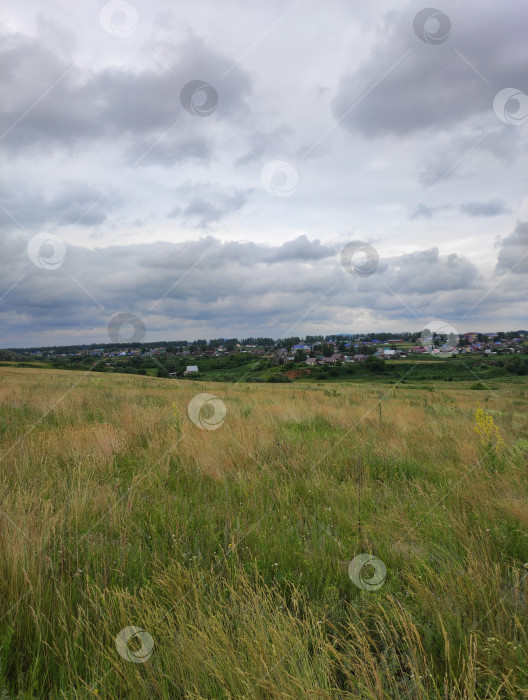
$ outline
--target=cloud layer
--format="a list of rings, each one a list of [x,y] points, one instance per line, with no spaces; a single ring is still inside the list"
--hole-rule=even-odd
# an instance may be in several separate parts
[[[326,8],[312,0],[287,6],[275,0],[260,6],[204,0],[176,9],[168,0],[122,3],[120,12],[112,13],[113,4],[60,0],[49,7],[32,0],[12,8],[0,28],[1,152],[5,163],[0,188],[2,242],[0,304],[3,347],[47,343],[104,341],[108,319],[117,311],[134,313],[144,319],[151,339],[421,328],[433,316],[468,329],[525,326],[528,202],[522,153],[527,144],[528,118],[523,1],[485,6],[473,0],[433,12],[410,2],[351,3],[339,0]],[[380,261],[374,275],[350,277],[340,265],[339,252],[351,240],[367,241],[377,249]],[[65,258],[54,270],[37,266],[28,255],[28,241],[43,235],[42,261],[53,260],[53,236],[63,242]]]
[[[458,254],[441,255],[436,248],[381,259],[371,275],[352,274],[341,265],[340,250],[303,235],[279,245],[227,242],[208,236],[178,244],[159,242],[91,249],[74,246],[61,247],[56,240],[42,235],[39,248],[28,247],[20,236],[10,242],[11,265],[2,282],[11,289],[4,300],[4,309],[0,314],[6,345],[31,344],[36,337],[49,344],[53,338],[92,339],[96,342],[106,342],[108,320],[117,312],[135,313],[145,323],[150,340],[221,336],[227,331],[240,337],[262,334],[273,337],[340,330],[344,332],[368,331],[372,323],[394,330],[420,329],[432,318],[440,318],[465,331],[476,325],[504,323],[522,312],[525,301],[519,299],[519,274],[528,269],[523,263],[503,278],[503,270],[510,270],[512,260],[524,252],[528,260],[527,224],[523,223],[505,239],[498,253],[496,279],[486,279],[472,263]],[[510,319],[504,315],[503,298],[510,298]]]

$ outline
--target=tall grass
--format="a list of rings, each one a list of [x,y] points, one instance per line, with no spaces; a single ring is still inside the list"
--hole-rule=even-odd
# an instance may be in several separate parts
[[[528,698],[528,560],[527,399],[524,385],[496,382],[497,389],[478,397],[504,439],[499,470],[486,469],[475,430],[476,397],[470,382],[434,388],[381,386],[333,384],[331,392],[323,385],[216,385],[129,376],[89,374],[82,378],[67,372],[4,368],[0,369],[0,698],[424,698]],[[215,393],[227,406],[226,422],[217,431],[200,430],[187,417],[188,402],[199,392]],[[376,591],[359,589],[348,576],[349,561],[362,552],[374,553],[388,568],[385,583]],[[115,640],[120,631],[132,625],[145,629],[155,645],[145,663],[135,663],[118,654]]]

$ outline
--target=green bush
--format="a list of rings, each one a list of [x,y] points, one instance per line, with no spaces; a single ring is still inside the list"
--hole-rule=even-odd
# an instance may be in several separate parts
[[[283,374],[277,373],[268,378],[267,381],[269,383],[291,383],[292,381],[290,378]]]

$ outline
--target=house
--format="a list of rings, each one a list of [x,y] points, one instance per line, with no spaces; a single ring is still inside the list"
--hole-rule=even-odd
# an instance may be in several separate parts
[[[328,359],[331,359],[333,362],[344,361],[344,355],[340,353],[335,353]]]
[[[397,351],[396,350],[388,349],[384,349],[383,354],[387,357],[395,357],[397,353]]]
[[[196,373],[199,371],[197,366],[187,366],[184,375],[187,375]]]
[[[362,354],[355,354],[353,358],[355,362],[362,361],[366,360],[367,356],[368,355]]]
[[[299,350],[310,351],[311,349],[312,348],[308,345],[304,343],[301,343],[293,345],[293,350]]]
[[[317,363],[317,359],[315,358],[307,358],[305,361],[306,364],[311,365],[316,365]]]

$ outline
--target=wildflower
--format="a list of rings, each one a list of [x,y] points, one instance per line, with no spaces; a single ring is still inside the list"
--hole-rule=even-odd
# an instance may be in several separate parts
[[[477,407],[474,413],[475,426],[474,429],[479,438],[479,443],[488,467],[494,469],[497,467],[497,461],[505,447],[505,443],[500,434],[499,429],[495,424],[492,416],[477,403]]]
[[[475,411],[475,431],[478,435],[481,446],[488,450],[491,448],[495,451],[500,452],[504,447],[504,442],[500,434],[498,427],[494,423],[493,417],[488,412],[481,408],[479,403],[477,403],[477,408]]]

